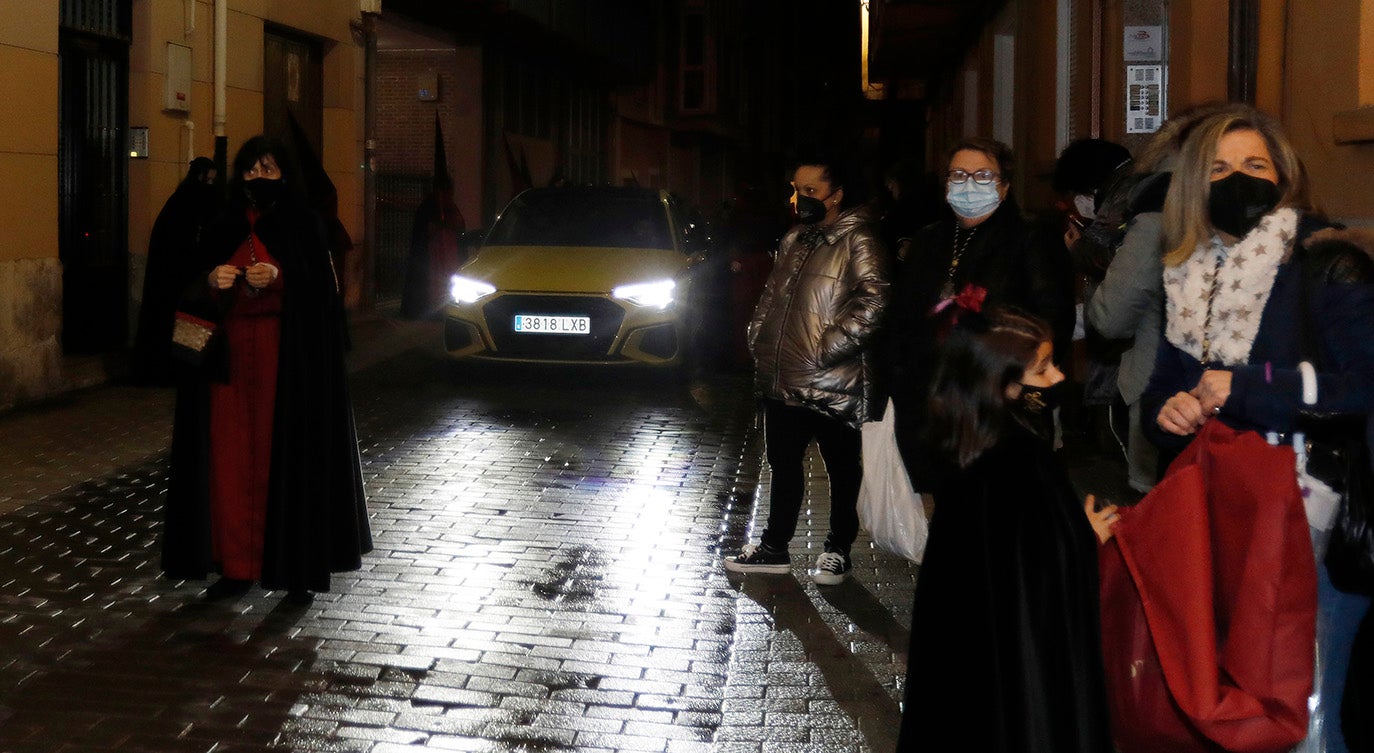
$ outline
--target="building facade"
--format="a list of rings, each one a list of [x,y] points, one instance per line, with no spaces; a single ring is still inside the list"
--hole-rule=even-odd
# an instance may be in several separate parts
[[[1017,192],[1029,208],[1046,208],[1052,200],[1046,175],[1059,151],[1073,139],[1096,135],[1137,150],[1168,115],[1206,101],[1247,101],[1281,120],[1310,173],[1317,204],[1335,219],[1354,225],[1374,226],[1374,5],[1374,0],[1019,0],[961,4],[957,10],[938,0],[898,0],[873,4],[874,65],[890,99],[921,103],[929,131],[924,157],[929,165],[942,165],[947,148],[965,135],[990,135],[1013,145],[1019,163]],[[900,52],[922,34],[940,34],[946,42],[937,57],[920,57]]]
[[[785,186],[786,151],[800,140],[819,137],[828,125],[825,117],[797,115],[809,101],[798,93],[797,81],[820,80],[819,101],[825,101],[828,80],[846,73],[830,63],[837,55],[856,66],[854,52],[816,43],[803,53],[808,32],[830,36],[834,25],[815,23],[816,13],[855,22],[852,46],[857,50],[857,16],[849,6],[825,0],[758,0],[747,5],[729,0],[658,0],[647,2],[522,0],[503,3],[474,0],[434,3],[423,0],[387,0],[376,23],[374,77],[376,204],[375,302],[383,306],[399,295],[412,216],[433,177],[436,123],[458,206],[469,229],[485,227],[520,189],[561,180],[571,184],[637,185],[668,190],[708,217],[743,184]]]
[[[386,307],[399,294],[413,213],[433,177],[436,136],[441,138],[457,201],[470,229],[484,227],[520,188],[555,181],[666,187],[707,218],[744,185],[762,188],[779,207],[785,206],[788,153],[800,142],[855,140],[847,104],[857,97],[857,16],[848,5],[827,0],[758,0],[747,9],[731,0],[668,0],[628,4],[607,0],[451,0],[58,0],[0,5],[0,92],[25,105],[0,114],[0,168],[7,177],[0,215],[9,231],[0,244],[0,410],[121,376],[140,308],[149,233],[157,214],[197,155],[227,159],[252,134],[287,135],[293,119],[337,190],[340,220],[355,244],[343,274],[350,308]],[[853,38],[836,45],[837,23]]]
[[[341,221],[355,238],[362,236],[363,51],[357,32],[363,7],[338,0],[62,0],[42,3],[10,3],[0,6],[0,92],[12,104],[0,118],[0,172],[7,176],[0,218],[8,231],[0,243],[0,409],[105,380],[118,373],[138,313],[149,232],[160,207],[186,173],[191,157],[214,155],[218,132],[229,155],[248,137],[263,132],[283,135],[289,112],[307,134],[338,192]]]

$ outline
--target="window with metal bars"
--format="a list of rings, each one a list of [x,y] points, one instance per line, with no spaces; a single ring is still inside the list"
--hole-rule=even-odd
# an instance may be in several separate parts
[[[130,40],[132,22],[131,3],[127,0],[61,0],[60,15],[60,26],[67,30],[82,32],[93,35],[126,41]]]

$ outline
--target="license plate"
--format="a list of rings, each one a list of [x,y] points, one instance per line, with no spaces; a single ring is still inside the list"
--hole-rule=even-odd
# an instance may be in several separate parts
[[[513,328],[516,333],[529,334],[590,335],[590,317],[584,316],[561,316],[516,314],[514,318]]]

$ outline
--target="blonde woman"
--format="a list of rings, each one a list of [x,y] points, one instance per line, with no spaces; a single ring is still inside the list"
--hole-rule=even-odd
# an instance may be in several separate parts
[[[1337,495],[1321,498],[1310,484],[1299,490],[1302,457],[1291,439],[1304,412],[1366,415],[1374,405],[1374,279],[1369,258],[1344,243],[1303,248],[1303,239],[1326,224],[1310,209],[1304,170],[1277,122],[1246,106],[1233,106],[1198,123],[1183,147],[1163,210],[1165,326],[1153,373],[1142,399],[1145,429],[1159,445],[1184,451],[1151,495],[1123,516],[1113,541],[1137,588],[1168,689],[1195,742],[1176,750],[1257,750],[1256,739],[1278,751],[1307,739],[1303,750],[1346,751],[1339,728],[1339,704],[1354,628],[1368,607],[1368,599],[1335,591],[1321,558]],[[1320,693],[1308,719],[1315,642],[1325,668],[1315,677]],[[1104,637],[1112,632],[1112,617],[1104,612]]]

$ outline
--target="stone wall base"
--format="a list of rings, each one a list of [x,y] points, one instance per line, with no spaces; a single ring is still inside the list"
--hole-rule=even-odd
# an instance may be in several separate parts
[[[65,390],[61,341],[62,299],[62,266],[57,258],[0,261],[0,410],[47,397]]]

